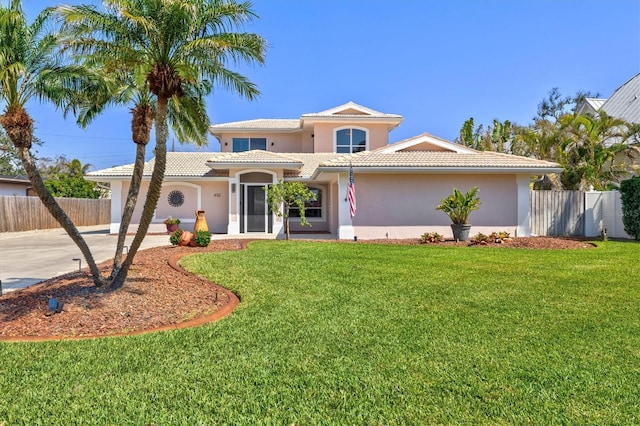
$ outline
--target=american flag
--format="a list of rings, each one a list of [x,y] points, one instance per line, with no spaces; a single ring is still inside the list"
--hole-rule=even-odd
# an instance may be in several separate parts
[[[353,170],[352,165],[350,165],[349,174],[349,181],[347,193],[347,197],[349,202],[350,210],[350,214],[351,218],[355,217],[356,211],[356,200],[355,187]]]

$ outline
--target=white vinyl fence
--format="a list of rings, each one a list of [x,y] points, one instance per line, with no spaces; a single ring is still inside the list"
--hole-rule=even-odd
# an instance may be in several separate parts
[[[622,210],[621,195],[618,191],[606,191],[602,192],[596,191],[585,192],[585,236],[599,236],[604,228],[608,236],[614,238],[633,238],[624,231]]]

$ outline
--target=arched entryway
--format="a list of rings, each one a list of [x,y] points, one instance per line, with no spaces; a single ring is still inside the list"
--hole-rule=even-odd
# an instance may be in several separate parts
[[[273,233],[273,215],[269,210],[266,197],[266,192],[265,187],[274,182],[274,177],[271,173],[255,172],[244,173],[239,175],[239,190],[238,197],[239,227],[240,233]]]

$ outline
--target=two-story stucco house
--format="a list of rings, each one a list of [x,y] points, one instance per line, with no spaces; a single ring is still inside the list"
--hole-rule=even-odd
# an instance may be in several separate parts
[[[382,113],[351,102],[322,112],[305,114],[296,119],[259,119],[212,125],[209,131],[220,141],[220,152],[169,152],[163,188],[150,232],[164,231],[163,221],[167,216],[180,217],[185,229],[195,220],[195,210],[205,210],[210,231],[233,236],[264,234],[279,236],[283,234],[283,222],[267,209],[265,187],[281,179],[303,181],[317,194],[317,200],[307,206],[306,213],[312,228],[292,224],[292,230],[328,234],[340,239],[416,238],[426,231],[437,231],[451,238],[450,219],[435,207],[455,187],[464,191],[478,185],[482,206],[471,214],[472,233],[504,230],[518,236],[529,236],[529,185],[532,176],[560,172],[559,164],[503,154],[476,151],[426,133],[389,145],[389,134],[403,119],[401,115]],[[117,232],[133,166],[126,165],[89,173],[89,179],[110,183],[112,192],[112,232]],[[355,182],[357,205],[355,217],[351,217],[347,191],[351,166]],[[145,195],[154,159],[145,164],[145,176],[141,196]],[[133,232],[142,208],[141,204],[134,215]]]

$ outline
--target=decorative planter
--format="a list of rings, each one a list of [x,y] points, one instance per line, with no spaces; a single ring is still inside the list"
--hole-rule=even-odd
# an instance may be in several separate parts
[[[171,233],[176,231],[179,227],[179,224],[175,223],[177,224],[166,224],[167,234],[171,234]]]
[[[469,234],[471,226],[470,224],[451,224],[451,228],[453,232],[453,236],[456,241],[465,241],[469,238]]]
[[[196,211],[195,212],[196,216],[196,220],[194,226],[194,234],[197,234],[198,231],[208,231],[208,227],[205,216],[205,211],[203,210],[198,210]]]
[[[189,244],[193,238],[194,234],[188,231],[183,231],[178,242],[178,245],[183,246],[188,246]]]

